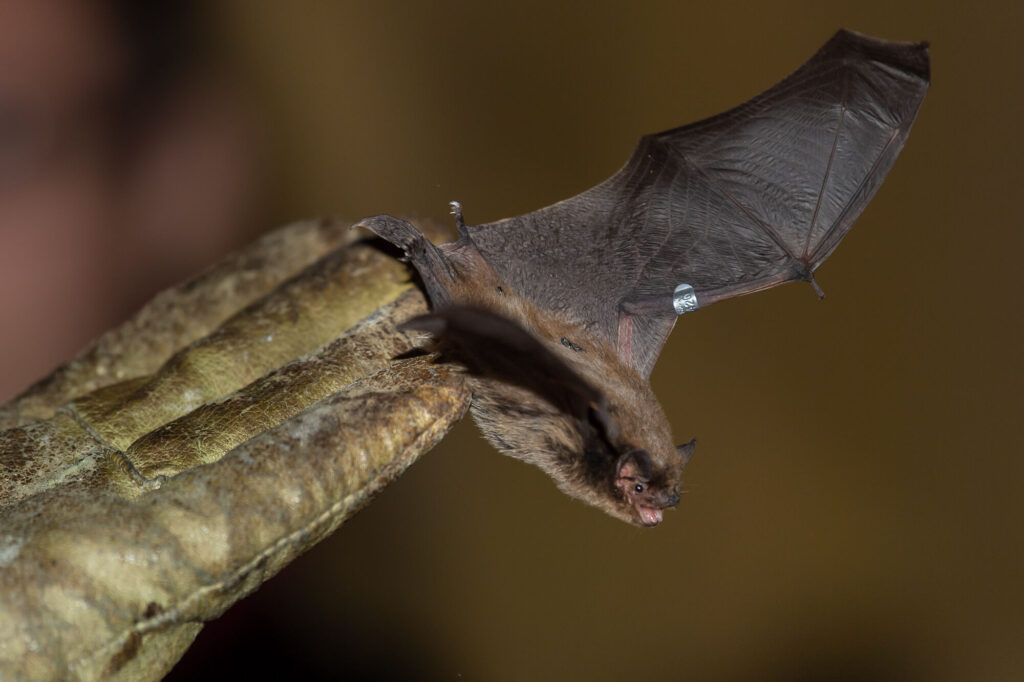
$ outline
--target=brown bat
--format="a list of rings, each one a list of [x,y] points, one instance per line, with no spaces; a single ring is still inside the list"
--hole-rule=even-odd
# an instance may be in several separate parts
[[[773,87],[736,108],[702,121],[643,138],[627,164],[607,181],[572,198],[532,213],[482,225],[464,225],[459,204],[452,202],[460,239],[436,248],[410,223],[385,215],[365,219],[360,223],[403,250],[421,277],[434,312],[409,322],[408,327],[433,332],[445,354],[468,367],[473,383],[472,413],[485,436],[503,453],[539,466],[567,493],[637,526],[654,526],[662,520],[662,510],[678,504],[681,474],[696,442],[674,447],[668,422],[647,380],[678,315],[718,301],[800,279],[815,285],[812,274],[838,244],[879,187],[903,146],[930,82],[927,44],[893,43],[841,30],[798,70]]]

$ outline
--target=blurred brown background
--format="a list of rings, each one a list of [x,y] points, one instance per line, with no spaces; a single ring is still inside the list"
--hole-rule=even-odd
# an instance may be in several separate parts
[[[0,400],[11,397],[164,286],[187,276],[261,231],[295,219],[329,214],[353,218],[380,212],[444,217],[448,199],[462,200],[469,222],[482,222],[539,208],[599,182],[625,162],[638,136],[714,114],[761,91],[798,66],[840,26],[891,39],[932,41],[933,85],[903,155],[852,233],[817,276],[829,297],[819,303],[808,286],[787,287],[721,304],[680,321],[653,377],[679,439],[700,440],[681,507],[653,532],[631,528],[560,495],[543,473],[493,452],[468,421],[338,533],[204,630],[172,676],[180,680],[277,673],[308,679],[379,679],[1018,680],[1024,673],[1024,505],[1022,313],[1021,141],[1024,8],[1018,3],[909,2],[605,3],[361,3],[223,1],[215,4],[3,1],[0,14]]]

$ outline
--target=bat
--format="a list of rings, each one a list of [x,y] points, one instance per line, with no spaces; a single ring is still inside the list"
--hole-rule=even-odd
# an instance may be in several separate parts
[[[473,391],[471,411],[484,436],[502,453],[535,465],[547,473],[564,492],[627,522],[647,527],[661,523],[664,510],[679,503],[682,471],[694,450],[695,440],[675,447],[667,418],[647,380],[677,316],[725,299],[793,281],[808,281],[822,295],[812,275],[839,243],[879,187],[905,143],[930,81],[928,44],[888,42],[841,30],[799,69],[768,90],[733,109],[698,122],[642,138],[626,165],[604,182],[576,196],[531,213],[481,225],[466,225],[458,202],[452,202],[459,238],[437,247],[409,222],[383,214],[358,223],[400,248],[417,271],[433,311],[408,322],[407,327],[432,333],[443,355],[467,367]]]

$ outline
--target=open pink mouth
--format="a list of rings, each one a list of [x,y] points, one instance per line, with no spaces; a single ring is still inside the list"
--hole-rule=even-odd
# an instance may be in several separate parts
[[[636,509],[639,515],[641,524],[646,527],[652,527],[658,525],[663,519],[663,513],[662,509],[637,505]]]

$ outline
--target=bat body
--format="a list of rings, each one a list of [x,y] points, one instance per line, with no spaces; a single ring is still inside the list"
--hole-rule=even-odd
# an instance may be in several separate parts
[[[566,492],[630,523],[653,527],[679,499],[680,475],[695,445],[674,446],[668,421],[647,381],[663,345],[679,314],[728,298],[796,280],[813,281],[813,272],[838,244],[881,183],[902,148],[929,84],[927,44],[889,43],[840,30],[810,61],[777,85],[736,108],[700,122],[643,138],[628,163],[607,181],[579,195],[532,213],[480,226],[465,226],[458,214],[459,240],[437,248],[409,223],[386,215],[365,219],[360,223],[404,250],[422,279],[434,312],[411,321],[408,326],[433,333],[446,355],[468,367],[474,391],[473,414],[484,435],[502,452],[539,466]]]

